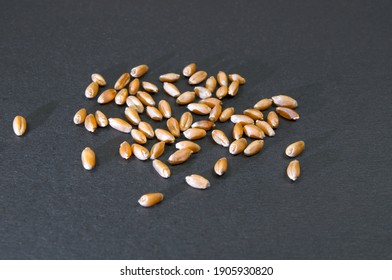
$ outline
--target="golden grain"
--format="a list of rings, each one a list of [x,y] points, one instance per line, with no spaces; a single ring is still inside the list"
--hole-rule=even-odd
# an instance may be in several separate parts
[[[196,71],[196,64],[194,63],[192,63],[184,67],[183,71],[183,75],[186,77],[189,77],[193,75]]]
[[[216,92],[216,96],[218,99],[222,99],[227,96],[228,92],[228,87],[226,86],[220,86],[217,90]]]
[[[228,78],[225,72],[221,71],[219,71],[217,75],[217,81],[220,86],[224,86],[228,87],[229,86],[228,83]]]
[[[92,81],[97,83],[100,86],[104,86],[106,85],[106,81],[102,75],[97,73],[95,73],[91,75],[91,77]]]
[[[226,173],[228,166],[227,158],[226,157],[222,157],[216,162],[214,166],[214,170],[217,175],[221,176]]]
[[[155,135],[154,130],[150,124],[146,122],[142,121],[138,123],[138,129],[146,135],[146,137],[150,139],[154,137]]]
[[[194,89],[195,94],[201,99],[203,99],[210,98],[212,95],[211,91],[204,87],[200,86],[196,86]]]
[[[127,106],[136,110],[139,114],[143,113],[144,109],[144,106],[142,102],[135,96],[128,96],[127,100],[126,101]]]
[[[175,138],[173,134],[172,135],[169,131],[162,129],[155,129],[155,134],[156,138],[160,141],[162,141],[166,143],[171,144],[175,142]]]
[[[243,129],[246,136],[253,139],[263,139],[265,136],[263,130],[259,127],[253,124],[248,124],[244,126]]]
[[[100,127],[104,127],[108,126],[108,120],[105,114],[99,110],[98,109],[95,113],[95,118],[98,126]]]
[[[206,81],[206,86],[205,86],[210,92],[214,92],[215,88],[216,90],[217,82],[214,76],[210,76]]]
[[[145,74],[149,69],[150,68],[146,65],[140,65],[138,66],[137,66],[131,69],[130,73],[132,77],[137,78],[139,78]]]
[[[247,146],[247,140],[244,138],[239,138],[239,139],[232,142],[229,147],[229,151],[232,155],[236,155],[242,153],[245,149]]]
[[[214,107],[212,109],[209,116],[209,120],[212,122],[216,122],[219,118],[222,112],[222,106],[218,104]]]
[[[158,104],[158,108],[161,113],[162,113],[163,117],[168,119],[171,118],[172,114],[172,110],[170,104],[165,100],[160,100],[160,102]]]
[[[147,141],[147,139],[144,133],[137,129],[132,129],[131,131],[131,135],[134,141],[135,142],[139,144],[145,144]]]
[[[187,112],[183,113],[180,119],[179,126],[180,124],[180,130],[183,131],[184,131],[191,127],[191,125],[193,121],[193,117],[191,113],[190,112]]]
[[[260,111],[256,109],[255,109],[250,108],[245,110],[244,109],[243,114],[248,116],[252,118],[254,120],[263,120],[263,113]]]
[[[225,122],[230,119],[232,115],[233,115],[235,111],[234,107],[231,107],[224,109],[221,114],[219,118],[220,123],[221,122]]]
[[[73,122],[78,125],[78,124],[82,124],[85,120],[87,113],[86,109],[84,108],[82,108],[76,112],[73,118]]]
[[[193,152],[193,151],[187,148],[186,148],[175,151],[173,154],[172,153],[168,159],[168,162],[172,165],[176,165],[181,164],[188,160]]]
[[[86,116],[84,124],[87,131],[88,130],[90,132],[94,132],[97,128],[97,124],[95,116],[92,114],[90,114]]]
[[[275,111],[270,111],[267,116],[267,121],[270,126],[275,129],[279,126],[279,118]]]
[[[258,126],[264,133],[266,135],[270,137],[274,136],[275,135],[275,131],[273,129],[267,122],[258,120],[256,122],[256,126]]]
[[[186,91],[177,97],[176,102],[177,104],[182,105],[186,105],[194,101],[195,97],[195,93],[190,91]]]
[[[121,157],[125,159],[129,159],[132,155],[132,148],[130,144],[126,141],[125,141],[123,142],[122,142],[119,149],[119,153]]]
[[[120,118],[109,118],[108,121],[109,121],[109,125],[113,128],[121,132],[126,133],[130,133],[132,129],[132,125],[127,122],[124,120]]]
[[[272,99],[264,98],[257,102],[254,106],[255,109],[262,111],[268,109],[272,104]]]
[[[94,152],[90,147],[86,147],[82,152],[81,155],[81,159],[83,167],[87,170],[91,170],[95,167],[96,161],[96,157]]]
[[[201,149],[201,147],[197,144],[194,142],[186,140],[178,142],[175,145],[176,149],[184,149],[186,148],[192,150],[193,153],[198,153]]]
[[[138,91],[136,97],[140,100],[143,105],[148,106],[155,106],[156,103],[152,96],[148,93],[143,91]]]
[[[153,166],[154,168],[161,177],[165,178],[169,178],[171,174],[170,168],[164,163],[161,161],[157,159],[154,159],[153,162]]]
[[[147,106],[146,108],[146,112],[149,117],[153,120],[157,121],[161,121],[163,117],[162,113],[155,107],[151,106]]]
[[[177,81],[180,77],[180,75],[175,73],[168,73],[166,74],[160,75],[159,80],[162,82],[173,82]]]
[[[305,147],[305,142],[303,141],[298,141],[291,144],[286,148],[285,152],[287,156],[291,157],[295,157],[302,153],[304,151]]]
[[[217,99],[218,98],[210,97],[212,98],[208,98],[200,100],[199,103],[204,104],[210,107],[211,109],[218,105],[222,105],[223,104],[221,100]]]
[[[232,82],[231,83],[228,89],[228,95],[232,96],[236,96],[238,92],[239,86],[239,82],[240,81],[236,80]]]
[[[294,109],[298,107],[298,103],[296,100],[289,96],[285,95],[278,95],[272,97],[273,102],[276,106],[289,108]]]
[[[144,89],[146,91],[150,93],[157,93],[158,91],[158,87],[154,84],[150,82],[144,81],[142,81],[142,86]]]
[[[292,181],[296,181],[299,178],[300,174],[300,164],[298,160],[294,160],[290,162],[287,168],[287,175]]]
[[[190,140],[195,140],[203,138],[206,136],[206,131],[204,129],[198,128],[190,128],[183,132],[183,133],[186,138]]]
[[[235,123],[239,123],[243,125],[248,124],[253,124],[254,122],[254,120],[250,117],[245,115],[235,114],[230,117],[231,122]]]
[[[118,105],[124,105],[126,102],[126,100],[128,96],[128,90],[125,88],[124,88],[120,90],[115,97],[115,103]]]
[[[194,85],[198,84],[202,82],[206,79],[207,76],[207,72],[203,71],[199,71],[195,73],[189,78],[188,82],[190,85]]]
[[[236,123],[233,128],[232,133],[233,138],[236,140],[240,139],[243,135],[244,130],[243,129],[243,125],[240,123]]]
[[[264,141],[262,140],[254,140],[245,148],[244,153],[247,156],[252,156],[260,152],[264,145]]]
[[[177,98],[181,94],[177,87],[173,84],[168,82],[164,82],[163,87],[164,91],[169,95],[175,98]]]
[[[200,175],[194,174],[184,177],[188,185],[194,188],[199,189],[205,189],[209,187],[210,187],[210,183],[207,179]]]
[[[85,96],[88,98],[93,98],[97,95],[99,88],[99,87],[98,83],[94,82],[90,83],[87,87],[85,91]]]
[[[130,82],[129,85],[129,94],[132,95],[137,95],[135,94],[139,91],[140,85],[140,80],[137,78],[136,78]]]
[[[208,115],[210,113],[211,109],[210,107],[205,104],[199,103],[191,103],[187,105],[187,109],[192,112],[199,115]]]
[[[173,118],[169,118],[166,123],[168,129],[173,136],[177,138],[178,137],[179,137],[181,132],[180,129],[179,123],[176,118],[172,117]]]
[[[139,204],[144,207],[150,207],[161,202],[164,198],[164,195],[161,193],[150,193],[143,195],[138,201]]]
[[[240,85],[242,85],[246,83],[246,79],[241,76],[242,75],[236,74],[229,74],[228,77],[229,75],[229,80],[232,81],[238,81]]]
[[[215,128],[215,123],[208,120],[202,120],[195,122],[190,126],[193,128],[199,128],[203,129],[207,131],[211,130],[214,126]]]
[[[138,125],[141,121],[141,119],[137,111],[134,109],[130,107],[126,107],[124,111],[125,117],[132,125]]]
[[[22,116],[19,116],[19,115],[15,117],[13,121],[13,127],[14,133],[18,136],[22,136],[26,131],[27,127],[27,123],[26,119]]]
[[[294,110],[289,108],[283,107],[276,107],[276,112],[282,117],[289,120],[294,120],[294,121],[299,119],[300,117],[298,113]]]
[[[164,152],[165,148],[165,142],[161,141],[156,143],[152,146],[152,147],[150,151],[150,159],[156,159],[160,157]]]
[[[108,89],[101,93],[101,94],[98,98],[97,102],[100,104],[105,104],[109,103],[114,100],[117,94],[117,91],[114,89]]]
[[[224,147],[228,147],[230,144],[229,140],[224,132],[220,130],[214,129],[211,134],[213,139],[217,144],[222,146]]]
[[[123,89],[123,88],[127,86],[130,81],[130,74],[128,73],[123,73],[118,79],[115,84],[114,89],[117,90]]]
[[[147,148],[139,144],[135,143],[133,144],[132,145],[132,151],[135,156],[136,157],[140,160],[147,160],[149,157],[149,152]]]

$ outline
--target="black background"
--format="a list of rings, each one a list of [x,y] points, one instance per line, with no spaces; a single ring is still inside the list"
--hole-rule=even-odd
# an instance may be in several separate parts
[[[1,57],[0,154],[0,257],[4,259],[349,259],[392,259],[391,116],[392,58],[392,1],[93,1],[3,1],[0,10]],[[131,137],[109,128],[101,129],[92,134],[72,123],[73,114],[82,106],[90,112],[100,109],[110,117],[122,117],[123,109],[114,104],[102,106],[83,96],[93,72],[103,73],[111,87],[119,75],[142,63],[148,64],[151,70],[143,79],[159,84],[158,75],[168,72],[180,72],[184,66],[194,61],[211,75],[222,69],[229,73],[238,72],[248,79],[236,98],[225,100],[225,106],[235,106],[238,113],[262,98],[285,93],[298,99],[301,118],[298,122],[282,121],[275,137],[266,139],[264,150],[256,157],[230,156],[227,150],[212,143],[211,136],[199,141],[203,150],[184,165],[172,167],[172,177],[166,181],[156,174],[150,161],[142,162],[134,158],[126,162],[118,154],[118,145]],[[292,184],[284,173],[289,160],[284,155],[285,146],[299,139],[306,141],[306,152],[299,157],[303,176]],[[162,191],[167,198],[160,204],[148,210],[137,205],[137,199],[145,192]],[[185,184],[184,176],[197,172],[209,178],[212,185],[207,191],[194,190]],[[80,153],[88,145],[97,153],[97,166],[92,172],[84,171],[80,161]],[[27,118],[29,129],[24,137],[16,137],[12,130],[12,119],[19,113]],[[230,169],[221,179],[212,174],[213,163],[221,156],[228,156]],[[183,91],[191,89],[183,79],[176,84]],[[175,106],[174,115],[178,118],[185,109]],[[171,99],[160,90],[155,99]],[[228,123],[219,127],[228,133],[233,125]],[[166,160],[175,147],[169,147],[162,158]],[[163,122],[153,126],[164,126]]]

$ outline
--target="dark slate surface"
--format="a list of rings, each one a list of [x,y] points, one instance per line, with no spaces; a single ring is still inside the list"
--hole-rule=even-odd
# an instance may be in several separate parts
[[[388,259],[392,257],[391,117],[392,59],[392,5],[390,1],[195,1],[186,3],[181,1],[2,1],[0,12],[1,55],[0,152],[0,258],[5,259]],[[92,134],[72,123],[73,114],[82,106],[93,112],[99,108],[109,116],[121,117],[123,109],[113,104],[102,106],[84,98],[84,90],[93,72],[101,72],[112,86],[120,74],[141,63],[149,64],[151,70],[144,79],[157,83],[159,74],[179,71],[191,61],[212,75],[221,70],[240,73],[248,79],[237,97],[226,101],[224,106],[235,106],[239,113],[262,98],[284,92],[299,100],[301,119],[296,123],[282,121],[275,138],[267,139],[263,153],[251,158],[229,156],[227,150],[213,144],[210,137],[201,140],[202,151],[185,164],[172,168],[173,177],[165,181],[155,173],[150,162],[141,162],[133,158],[127,162],[118,156],[118,144],[131,137],[108,128]],[[306,141],[307,150],[300,158],[303,174],[299,181],[292,184],[284,174],[289,160],[282,154],[287,144],[299,139]],[[139,207],[136,201],[144,192],[162,191],[167,197],[160,205],[150,209]],[[184,177],[191,173],[200,173],[210,179],[212,187],[205,191],[193,190],[185,184]],[[87,172],[81,167],[80,154],[86,145],[96,150],[98,161],[95,171]],[[29,130],[23,138],[15,137],[11,125],[16,114],[27,116]],[[214,162],[221,156],[228,156],[230,169],[222,179],[211,173]],[[190,89],[183,78],[177,85],[183,91]],[[174,107],[174,115],[179,117],[185,108]],[[162,159],[167,160],[174,147],[169,147]],[[218,126],[228,133],[232,124]],[[161,90],[155,99],[168,98]]]

